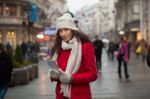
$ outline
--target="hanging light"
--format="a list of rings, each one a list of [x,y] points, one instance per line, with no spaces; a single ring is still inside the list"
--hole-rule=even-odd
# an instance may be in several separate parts
[[[119,33],[120,35],[124,35],[125,34],[124,31],[120,31]]]
[[[42,39],[44,38],[44,35],[43,34],[39,34],[38,33],[37,38]]]

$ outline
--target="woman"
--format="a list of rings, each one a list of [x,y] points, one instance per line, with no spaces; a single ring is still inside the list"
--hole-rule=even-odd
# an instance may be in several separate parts
[[[125,37],[124,35],[121,39],[120,43],[119,44],[119,52],[118,50],[119,53],[117,58],[118,60],[118,73],[120,80],[122,78],[121,71],[121,65],[123,61],[124,67],[125,78],[128,79],[129,77],[127,65],[129,59],[128,56],[128,43],[126,35]]]
[[[53,81],[57,81],[56,92],[56,99],[90,99],[92,98],[90,88],[90,82],[95,81],[97,78],[97,72],[95,59],[94,52],[94,48],[92,44],[84,34],[80,32],[79,31],[75,24],[73,19],[70,15],[69,13],[65,13],[64,15],[59,18],[58,19],[56,23],[57,31],[57,33],[53,49],[56,51],[52,60],[55,60],[60,69],[61,70],[57,71],[50,70],[50,76],[52,80]]]
[[[11,60],[10,55],[7,54],[4,49],[4,45],[0,43],[0,99],[4,99],[4,97],[7,91],[9,82],[11,79],[11,75],[13,67],[13,65]]]

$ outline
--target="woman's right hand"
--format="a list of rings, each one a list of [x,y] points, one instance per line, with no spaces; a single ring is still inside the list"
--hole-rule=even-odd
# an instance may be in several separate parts
[[[54,79],[59,79],[60,75],[60,72],[58,70],[52,69],[50,71],[50,77],[52,77]]]

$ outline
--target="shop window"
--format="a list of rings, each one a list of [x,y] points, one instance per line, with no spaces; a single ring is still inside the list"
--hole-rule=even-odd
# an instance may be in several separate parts
[[[23,9],[22,8],[20,14],[21,12],[21,16],[26,17],[27,17],[27,12]]]
[[[17,6],[14,4],[6,4],[5,8],[5,12],[6,16],[17,16]]]
[[[141,40],[141,32],[137,32],[136,35],[136,39],[137,41]]]
[[[6,33],[6,42],[9,42],[14,49],[16,46],[16,32],[14,31],[9,31],[7,32]]]
[[[3,6],[1,2],[0,4],[0,16],[4,15],[3,14]]]

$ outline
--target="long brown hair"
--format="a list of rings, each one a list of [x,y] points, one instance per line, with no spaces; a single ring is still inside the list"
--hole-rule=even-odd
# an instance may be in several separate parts
[[[79,42],[80,41],[82,43],[86,42],[90,42],[89,38],[88,37],[85,33],[79,31],[71,30],[73,34],[73,36],[75,36]],[[56,39],[55,39],[53,48],[52,48],[54,51],[58,53],[62,48],[61,49],[61,44],[62,38],[61,38],[58,30],[56,34]]]

